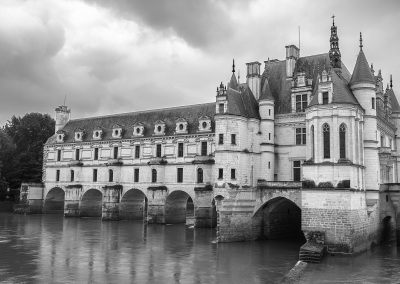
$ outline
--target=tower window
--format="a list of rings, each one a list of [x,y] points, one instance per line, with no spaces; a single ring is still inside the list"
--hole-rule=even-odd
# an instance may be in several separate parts
[[[236,169],[231,169],[231,179],[234,180],[236,179]]]
[[[60,181],[60,170],[56,170],[56,180],[57,182]]]
[[[202,168],[198,168],[197,171],[197,182],[199,183],[203,183],[203,170]]]
[[[293,161],[293,181],[300,181],[301,177],[301,170],[300,161]]]
[[[94,160],[98,160],[98,158],[99,148],[94,148]]]
[[[113,150],[113,157],[114,159],[118,159],[118,147],[114,147]]]
[[[178,183],[182,183],[183,181],[183,168],[177,168],[177,181]]]
[[[315,143],[314,131],[314,127],[312,124],[311,129],[311,151],[312,159],[314,159],[315,146],[314,142]]]
[[[74,170],[71,170],[70,173],[70,181],[73,182],[74,180]]]
[[[231,143],[232,145],[236,145],[236,134],[231,134]]]
[[[324,151],[323,156],[325,158],[330,158],[330,128],[328,124],[326,122],[323,126],[323,147]]]
[[[305,145],[306,143],[306,128],[296,128],[296,145]]]
[[[97,182],[97,171],[98,173],[97,169],[93,169],[93,182]]]
[[[307,94],[303,94],[301,95],[296,95],[296,112],[304,112],[305,108],[307,108]]]
[[[346,158],[346,126],[343,124],[341,124],[339,130],[339,136],[340,154],[340,158]]]
[[[220,114],[224,113],[224,104],[219,104],[219,112]]]
[[[134,171],[134,182],[139,182],[139,168],[135,168]]]
[[[109,182],[113,182],[113,170],[111,169],[109,169]]]
[[[152,169],[152,182],[155,183],[157,182],[157,170],[156,169]]]
[[[372,98],[371,103],[372,101],[372,109],[375,109],[375,98]]]
[[[218,171],[218,179],[223,179],[223,168],[219,168]]]
[[[135,157],[136,159],[140,158],[140,147],[141,146],[137,145],[135,147]]]
[[[224,144],[224,139],[223,134],[219,134],[219,139],[218,144],[220,144],[220,145]]]
[[[156,147],[156,157],[161,157],[161,144],[157,144]]]
[[[329,100],[329,96],[328,92],[323,92],[322,95],[323,101],[322,99],[322,104],[328,104]]]
[[[61,150],[57,150],[57,161],[60,161],[61,159]]]
[[[202,156],[206,156],[208,151],[207,150],[207,143],[208,142],[204,141],[202,142],[201,143],[201,154]]]
[[[178,157],[183,157],[184,147],[183,148],[184,144],[182,143],[178,143]]]
[[[75,160],[79,160],[80,158],[80,150],[79,149],[75,149]]]

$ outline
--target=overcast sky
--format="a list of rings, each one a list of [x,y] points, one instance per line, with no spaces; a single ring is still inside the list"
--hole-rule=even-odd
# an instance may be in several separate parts
[[[385,86],[389,81],[389,75],[393,73],[393,83],[396,94],[400,97],[400,1],[358,1],[254,0],[250,1],[230,0],[60,0],[0,0],[0,127],[14,115],[21,116],[29,112],[48,113],[54,117],[54,108],[63,103],[66,94],[66,104],[71,108],[72,118],[76,118],[215,101],[215,89],[222,80],[225,84],[231,76],[231,64],[234,57],[241,82],[245,81],[245,62],[285,58],[285,45],[298,43],[298,26],[301,26],[301,56],[328,52],[332,14],[336,16],[342,60],[352,73],[359,48],[359,31],[363,32],[365,54],[369,63],[373,63],[376,71],[382,69]]]

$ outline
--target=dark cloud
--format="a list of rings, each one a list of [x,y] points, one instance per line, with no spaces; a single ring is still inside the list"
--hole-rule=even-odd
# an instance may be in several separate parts
[[[156,30],[167,32],[173,32],[193,46],[200,47],[206,47],[213,43],[226,40],[233,34],[235,28],[230,13],[230,6],[247,6],[251,1],[236,1],[188,0],[145,0],[119,0],[115,1],[103,0],[85,0],[86,2],[100,5],[111,9],[128,19],[132,19],[140,21]]]

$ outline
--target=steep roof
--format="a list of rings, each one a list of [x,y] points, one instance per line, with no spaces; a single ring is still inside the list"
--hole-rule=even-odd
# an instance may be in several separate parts
[[[100,127],[103,131],[104,135],[102,141],[108,140],[112,140],[112,127],[117,124],[122,126],[123,130],[123,139],[127,139],[132,138],[132,134],[134,130],[134,124],[141,123],[144,127],[144,137],[153,137],[155,122],[161,120],[166,124],[166,131],[165,136],[174,135],[177,119],[182,118],[188,122],[188,134],[192,134],[197,133],[199,118],[206,116],[212,118],[215,114],[215,103],[205,103],[207,104],[202,104],[170,108],[142,111],[105,116],[86,118],[71,120],[67,123],[63,129],[66,133],[66,139],[64,143],[74,142],[74,132],[78,129],[83,129],[86,134],[83,141],[92,141],[92,134],[94,129]],[[51,136],[45,144],[56,144],[56,135]]]
[[[258,119],[260,118],[258,110],[258,104],[256,100],[249,87],[245,83],[238,86],[238,90],[235,90],[229,87],[228,86],[227,93],[227,97],[228,105],[226,114],[229,114],[241,116],[248,118],[254,118]]]
[[[371,83],[375,85],[376,82],[374,77],[372,73],[362,48],[361,48],[359,53],[357,57],[357,59],[352,76],[350,81],[350,85],[358,83]]]
[[[259,98],[260,102],[262,100],[274,100],[274,98],[271,91],[268,81],[268,78],[265,78],[264,83],[262,87],[261,93]]]
[[[388,91],[391,101],[392,107],[392,112],[400,112],[400,106],[396,96],[392,88],[391,87]]]

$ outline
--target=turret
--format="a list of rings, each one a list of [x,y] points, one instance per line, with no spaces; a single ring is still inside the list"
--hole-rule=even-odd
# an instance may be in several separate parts
[[[257,101],[259,99],[260,95],[260,67],[261,63],[257,62],[254,62],[246,63],[247,67],[247,74],[246,79],[247,83]]]
[[[341,54],[339,48],[339,39],[337,33],[337,27],[335,26],[334,19],[334,15],[333,18],[333,23],[331,29],[330,43],[330,47],[329,56],[331,65],[335,70],[336,72],[341,71]]]
[[[287,45],[289,46],[285,46],[286,50],[286,77],[288,78],[292,78],[296,63],[299,58],[300,52],[299,48],[298,48],[294,45]]]
[[[63,105],[61,106],[59,106],[55,109],[56,115],[55,133],[57,133],[57,131],[63,129],[70,119],[70,110],[67,106]]]

